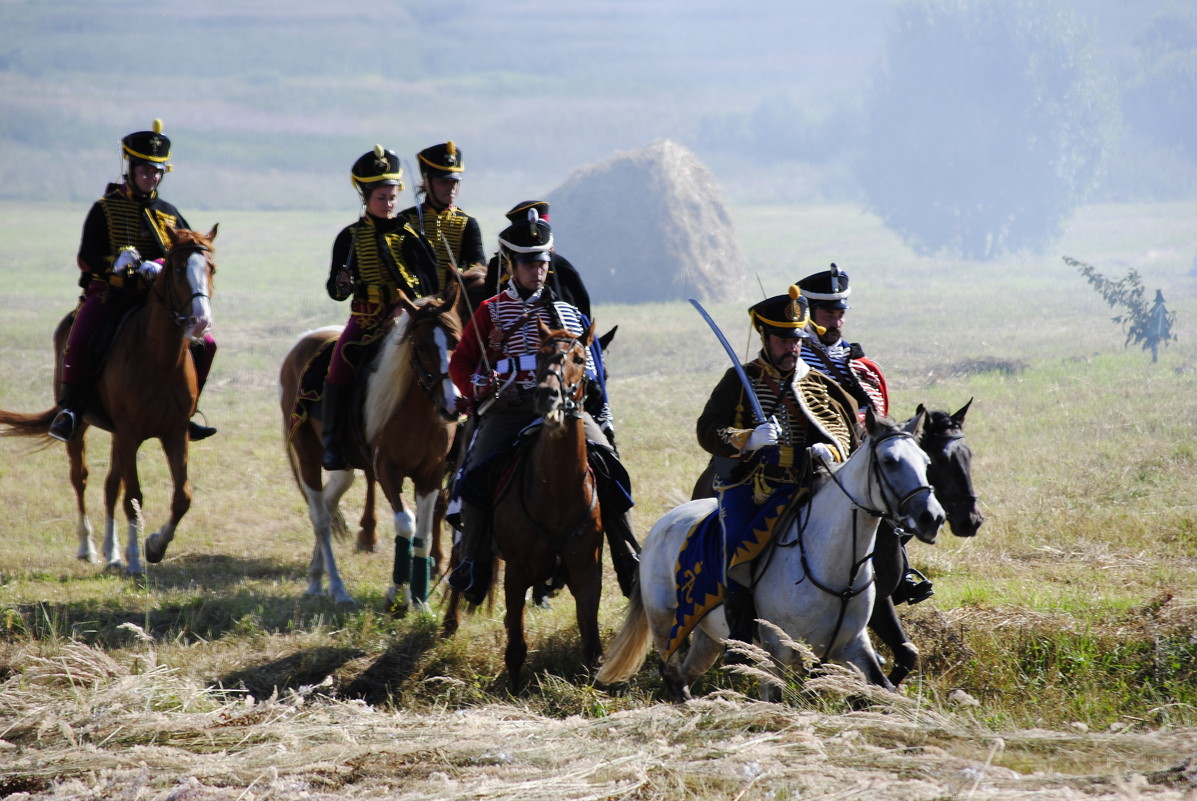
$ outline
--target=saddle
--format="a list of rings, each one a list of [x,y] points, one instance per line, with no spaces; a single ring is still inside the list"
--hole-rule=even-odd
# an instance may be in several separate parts
[[[115,341],[132,316],[146,305],[146,297],[129,304],[121,314],[110,317],[98,326],[87,345],[87,362],[90,367],[85,386],[77,388],[86,411],[85,416],[87,424],[111,433],[115,427],[95,389],[95,382],[102,371]],[[76,308],[65,316],[61,324],[68,333],[78,313]]]
[[[347,463],[355,469],[366,469],[371,463],[368,444],[365,438],[364,407],[370,367],[380,351],[384,336],[378,336],[348,349],[355,364],[354,379],[346,409],[340,444]],[[288,444],[300,426],[313,416],[319,418],[322,412],[323,389],[337,340],[332,338],[322,343],[304,366],[298,388],[287,423]]]

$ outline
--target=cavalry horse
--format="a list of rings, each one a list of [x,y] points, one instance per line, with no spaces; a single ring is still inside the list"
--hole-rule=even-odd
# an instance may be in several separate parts
[[[391,584],[387,594],[394,614],[404,615],[412,603],[422,608],[427,604],[429,559],[439,563],[441,513],[437,504],[443,485],[446,458],[456,429],[458,393],[448,375],[448,361],[460,338],[459,293],[452,284],[444,295],[412,301],[400,293],[395,317],[369,372],[364,405],[364,436],[369,462],[355,464],[351,448],[347,453],[351,467],[330,473],[327,485],[322,484],[322,426],[318,415],[308,414],[294,428],[290,425],[306,366],[320,350],[335,341],[342,329],[334,326],[303,334],[285,357],[280,370],[280,399],[289,459],[295,479],[306,500],[316,540],[309,568],[308,595],[323,595],[323,579],[327,573],[329,594],[338,605],[354,603],[337,570],[331,536],[348,532],[338,503],[353,481],[355,467],[365,471],[367,483],[367,514],[373,520],[373,482],[378,481],[393,510],[396,550]],[[402,493],[405,479],[412,479],[415,493],[415,515],[405,508]]]
[[[971,476],[972,451],[965,439],[963,428],[965,418],[972,399],[952,415],[945,411],[929,411],[917,442],[930,459],[927,473],[929,482],[945,511],[952,533],[958,537],[974,537],[984,520],[979,510]],[[896,687],[917,665],[918,650],[908,639],[896,611],[892,596],[908,566],[900,537],[886,520],[879,529],[876,548],[873,559],[876,574],[877,596],[869,627],[891,651],[895,663],[887,677]],[[916,411],[916,416],[925,413],[921,403]]]
[[[565,330],[550,330],[541,322],[541,345],[537,354],[535,410],[543,419],[538,433],[519,454],[508,483],[495,504],[493,514],[493,535],[496,548],[506,562],[504,580],[506,644],[505,665],[513,692],[520,689],[520,672],[528,652],[523,619],[527,589],[540,582],[546,582],[561,573],[574,598],[585,663],[592,672],[597,667],[602,655],[598,621],[602,576],[602,532],[597,486],[589,467],[583,421],[587,352],[594,333],[593,323],[587,333],[579,337]]]
[[[773,550],[754,567],[754,594],[759,618],[777,626],[792,640],[806,642],[823,660],[856,666],[870,683],[894,690],[881,668],[865,630],[873,608],[875,590],[871,560],[878,523],[888,517],[923,540],[933,540],[945,516],[926,478],[928,458],[916,443],[925,415],[902,427],[869,411],[865,418],[867,435],[857,450],[838,469],[820,474],[808,501],[774,533]],[[693,500],[667,513],[653,526],[641,555],[640,582],[630,598],[624,621],[595,680],[605,685],[626,680],[643,664],[650,638],[664,661],[663,674],[669,693],[680,699],[689,699],[691,684],[719,659],[728,630],[723,614],[708,613],[696,625],[683,660],[672,658],[668,646],[678,607],[676,575],[679,554],[690,531],[717,508],[716,499]],[[798,657],[774,631],[762,628],[761,643],[779,665],[792,665]]]
[[[188,423],[196,409],[198,394],[195,366],[188,346],[191,341],[201,341],[212,322],[211,298],[215,271],[212,244],[218,225],[206,235],[187,229],[167,229],[169,244],[162,269],[153,281],[145,303],[131,311],[120,325],[91,388],[92,401],[76,435],[66,445],[77,503],[78,559],[98,562],[84,500],[88,479],[85,436],[88,425],[112,432],[110,467],[105,483],[106,516],[102,555],[106,570],[123,570],[132,575],[144,574],[139,541],[144,529],[142,494],[136,461],[141,443],[154,437],[160,440],[171,472],[173,489],[169,521],[145,540],[145,560],[153,564],[161,561],[192,501],[188,475]],[[58,409],[52,408],[39,414],[0,413],[0,425],[9,427],[3,435],[49,437],[48,430]],[[58,324],[54,336],[56,359],[54,390],[57,398],[61,377],[61,358],[73,318],[70,314]],[[116,532],[115,507],[123,484],[128,534],[123,561]]]
[[[917,443],[931,460],[927,470],[928,480],[945,511],[952,533],[959,537],[974,537],[983,522],[972,483],[971,472],[972,451],[965,439],[963,428],[965,417],[971,404],[971,400],[951,415],[946,411],[928,411]],[[883,520],[879,527],[873,560],[876,577],[876,599],[869,627],[891,651],[895,663],[887,677],[896,687],[917,665],[918,650],[908,639],[896,610],[892,596],[908,566],[902,540],[889,522]],[[692,499],[714,497],[712,463],[695,483]],[[924,415],[925,407],[920,403],[915,416]],[[911,425],[912,417],[902,425]]]

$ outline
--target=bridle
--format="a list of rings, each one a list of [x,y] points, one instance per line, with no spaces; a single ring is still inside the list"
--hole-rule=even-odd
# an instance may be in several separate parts
[[[583,412],[583,401],[585,386],[585,347],[577,336],[554,336],[543,341],[537,358],[537,385],[542,386],[551,379],[556,381],[560,389],[560,409],[566,417],[579,417]],[[566,381],[564,368],[566,355],[580,350],[583,355],[574,357],[575,363],[580,366],[577,379],[571,383]]]
[[[831,479],[853,506],[853,522],[852,529],[853,553],[856,553],[859,534],[856,511],[863,511],[871,516],[889,521],[897,531],[900,527],[895,521],[900,520],[903,510],[914,498],[923,493],[932,493],[933,489],[928,485],[920,486],[901,497],[881,468],[875,451],[882,443],[897,438],[908,438],[918,447],[918,441],[914,436],[904,430],[891,430],[882,435],[868,438],[869,472],[869,488],[875,480],[881,489],[882,500],[885,510],[876,510],[857,499],[845,486],[835,472],[830,472]],[[850,569],[845,589],[837,590],[820,582],[810,568],[803,534],[806,526],[799,513],[796,542],[804,575],[798,581],[808,580],[820,590],[840,600],[840,609],[836,624],[821,659],[825,661],[842,627],[848,604],[852,599],[865,592],[875,582],[875,575],[858,588],[854,587],[856,578],[861,568],[875,556],[872,551],[854,562]]]
[[[419,349],[415,347],[414,342],[411,350],[410,365],[417,384],[426,397],[437,407],[438,401],[435,391],[436,386],[452,379],[447,370],[439,370],[434,372],[427,367],[421,357]],[[439,316],[447,310],[439,309],[434,316],[417,321],[413,320],[409,335],[414,341],[415,328],[419,325],[439,325]]]
[[[155,280],[151,286],[154,294],[178,327],[184,328],[189,318],[188,310],[192,301],[197,298],[205,298],[210,300],[210,293],[195,291],[180,302],[176,302],[176,295],[173,282],[167,281],[167,288],[164,294],[159,281]],[[163,266],[163,273],[168,269],[182,275],[186,270],[189,259],[185,258],[178,264],[172,264],[177,255],[198,252],[204,253],[210,268],[212,249],[203,243],[189,241],[172,246],[166,253]]]
[[[966,505],[975,505],[978,498],[975,492],[971,491],[971,481],[968,491],[953,493],[950,497],[946,495],[943,488],[939,488],[936,492],[936,496],[945,510],[953,510]],[[930,456],[932,452],[929,446],[933,442],[944,442],[949,443],[965,439],[965,434],[950,431],[946,433],[924,434],[919,446]],[[946,445],[941,449],[935,449],[946,456],[950,445]],[[935,467],[936,459],[932,457],[931,469]]]

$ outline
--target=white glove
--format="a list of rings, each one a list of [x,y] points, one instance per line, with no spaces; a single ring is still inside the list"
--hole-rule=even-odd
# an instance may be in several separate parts
[[[122,250],[116,259],[113,266],[113,272],[118,273],[130,268],[135,269],[139,267],[141,263],[141,258],[139,252],[134,248],[130,247]]]
[[[749,436],[742,449],[743,453],[754,452],[762,448],[779,444],[780,428],[775,418],[769,420],[757,426]]]
[[[137,270],[142,276],[148,280],[152,280],[162,271],[162,264],[154,260],[142,261]]]
[[[811,458],[821,460],[827,464],[831,464],[835,462],[835,457],[830,447],[823,443],[815,443],[808,447],[808,452]]]

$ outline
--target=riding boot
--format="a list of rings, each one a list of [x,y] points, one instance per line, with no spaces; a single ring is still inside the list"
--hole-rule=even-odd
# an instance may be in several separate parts
[[[463,502],[462,521],[461,561],[448,577],[449,586],[461,592],[469,603],[479,605],[484,601],[490,586],[493,560],[491,547],[490,516],[489,511],[469,502]]]
[[[728,579],[723,605],[729,632],[728,639],[750,644],[754,642],[756,629],[756,611],[750,588]],[[724,657],[724,664],[746,664],[750,661],[742,654],[725,644]]]
[[[197,378],[197,397],[202,391],[206,381],[211,361],[207,342],[191,342],[189,347],[195,366]],[[217,433],[216,428],[189,421],[188,426],[189,437],[192,442],[203,440]],[[214,354],[215,348],[214,342],[211,347]]]
[[[349,388],[333,385],[325,382],[323,389],[322,408],[323,442],[322,467],[328,471],[345,470],[347,466],[340,443],[341,425],[341,407]]]
[[[908,567],[901,579],[897,587],[891,595],[891,599],[894,604],[905,602],[912,605],[922,602],[934,594],[933,585],[922,573],[912,567]]]
[[[630,513],[625,512],[617,515],[603,515],[603,524],[611,554],[612,561],[622,594],[626,597],[630,596],[639,574],[639,545],[635,538],[630,525]]]
[[[83,404],[82,393],[77,390],[70,384],[63,382],[61,386],[60,395],[57,404],[60,410],[52,422],[48,432],[51,437],[64,442],[70,440],[75,434],[83,414]]]

